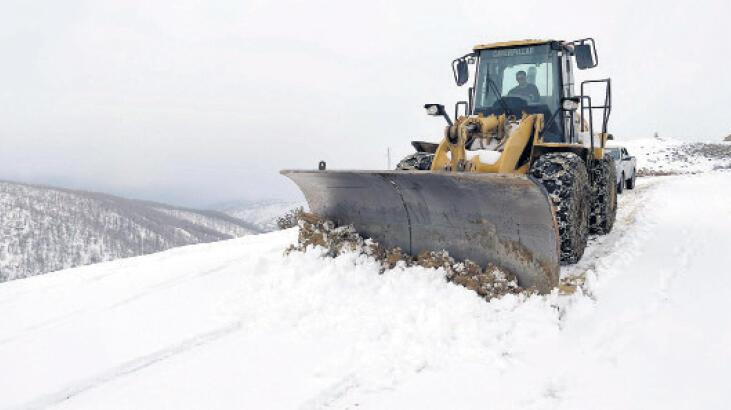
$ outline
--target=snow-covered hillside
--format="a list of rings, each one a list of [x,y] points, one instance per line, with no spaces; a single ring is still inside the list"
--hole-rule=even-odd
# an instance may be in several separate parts
[[[704,172],[721,169],[731,169],[731,143],[727,142],[704,143],[700,142],[691,143],[673,139],[646,138],[642,139],[613,142],[613,145],[622,145],[628,148],[631,155],[636,156],[639,175],[660,175]]]
[[[277,229],[277,219],[289,211],[301,207],[307,209],[307,204],[303,201],[281,200],[263,200],[261,201],[253,201],[233,202],[219,205],[214,208],[219,211],[254,225],[265,232],[270,232]]]
[[[731,252],[731,172],[720,171],[695,175],[641,178],[636,189],[623,193],[614,232],[593,240],[580,264],[563,268],[563,279],[582,278],[577,293],[534,296],[509,295],[488,303],[466,289],[445,281],[443,271],[416,267],[379,272],[379,264],[366,257],[347,254],[334,259],[321,258],[316,250],[283,256],[284,249],[296,239],[295,229],[169,250],[157,254],[72,269],[0,285],[0,408],[15,409],[158,409],[294,409],[726,409],[731,401],[731,316]]]
[[[176,208],[162,204],[126,199],[104,194],[6,182],[0,183],[0,282],[66,268],[119,258],[156,252],[177,246],[223,240],[261,231],[256,227],[221,213]]]

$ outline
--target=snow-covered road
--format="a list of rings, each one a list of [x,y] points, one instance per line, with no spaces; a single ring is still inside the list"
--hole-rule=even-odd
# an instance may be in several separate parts
[[[177,249],[157,254],[69,270],[0,284],[0,408],[113,409],[343,408],[650,409],[723,409],[731,404],[731,259],[731,172],[641,180],[637,190],[624,193],[618,222],[612,234],[595,239],[581,263],[564,269],[563,275],[586,277],[586,294],[522,297],[508,296],[487,304],[467,289],[444,282],[442,272],[419,268],[399,269],[379,275],[375,262],[352,254],[325,261],[313,252],[282,257],[282,251],[297,235],[293,230]]]

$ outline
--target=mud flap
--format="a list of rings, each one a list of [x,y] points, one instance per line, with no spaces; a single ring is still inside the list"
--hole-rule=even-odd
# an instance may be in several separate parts
[[[293,180],[303,192],[312,211],[339,224],[353,224],[358,232],[388,247],[398,246],[414,256],[425,250],[446,250],[458,260],[470,259],[484,266],[489,262],[515,273],[521,286],[546,293],[558,285],[559,267],[559,236],[548,195],[540,183],[527,176],[495,174],[481,174],[414,171],[306,171],[286,170],[281,173]]]

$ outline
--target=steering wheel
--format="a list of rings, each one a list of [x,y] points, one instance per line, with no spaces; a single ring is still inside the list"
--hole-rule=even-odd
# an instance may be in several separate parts
[[[492,108],[495,110],[507,109],[505,110],[509,111],[505,114],[511,115],[520,116],[525,108],[528,104],[527,100],[519,96],[513,95],[507,95],[509,96],[504,96],[494,102]]]
[[[512,93],[508,93],[507,95],[503,97],[503,99],[508,98],[518,98],[527,102],[529,102],[528,97],[528,96],[523,95],[516,93],[510,94]]]

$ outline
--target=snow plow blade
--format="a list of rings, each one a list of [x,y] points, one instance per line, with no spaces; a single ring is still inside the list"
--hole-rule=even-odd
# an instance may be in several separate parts
[[[304,193],[311,211],[340,225],[352,224],[359,233],[389,247],[398,246],[413,256],[425,251],[447,250],[456,260],[470,259],[484,267],[491,263],[515,273],[521,286],[546,293],[558,285],[559,267],[559,236],[548,195],[544,188],[530,177],[519,175],[409,171],[312,171],[287,170],[280,172],[294,181]]]

